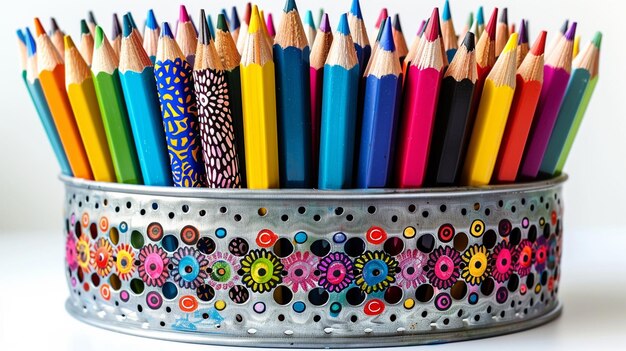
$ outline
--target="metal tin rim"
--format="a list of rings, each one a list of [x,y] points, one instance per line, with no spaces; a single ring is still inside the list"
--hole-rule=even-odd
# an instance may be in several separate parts
[[[144,329],[137,327],[117,325],[90,317],[76,307],[67,299],[65,305],[66,309],[71,316],[84,323],[108,330],[136,336],[153,338],[170,341],[227,346],[288,348],[328,348],[332,349],[349,348],[366,348],[423,345],[465,341],[514,333],[537,327],[550,322],[559,317],[562,311],[562,304],[560,303],[548,312],[536,317],[527,320],[474,329],[461,330],[446,332],[429,333],[409,335],[360,337],[331,337],[327,339],[311,338],[286,337],[281,338],[275,337],[231,337],[197,333],[181,332],[173,332]]]
[[[452,195],[457,196],[472,196],[472,195],[534,191],[547,189],[562,185],[569,178],[565,173],[557,177],[548,180],[508,185],[493,185],[482,187],[457,187],[414,189],[357,189],[332,191],[311,189],[274,189],[270,190],[186,188],[134,185],[98,182],[60,175],[60,180],[67,186],[84,189],[131,194],[188,198],[237,199],[243,200],[248,199],[304,200],[308,199],[323,200],[336,200],[340,199],[344,201],[374,199],[382,200],[387,199],[448,197]]]

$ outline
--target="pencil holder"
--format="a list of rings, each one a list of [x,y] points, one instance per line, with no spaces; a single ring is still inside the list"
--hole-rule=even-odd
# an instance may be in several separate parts
[[[371,347],[449,342],[496,335],[522,330],[545,323],[560,314],[559,289],[563,204],[561,192],[565,176],[547,181],[477,189],[465,188],[422,190],[321,191],[277,190],[265,191],[164,188],[100,183],[62,177],[66,190],[65,208],[66,272],[70,295],[65,306],[74,317],[93,325],[125,333],[195,343],[283,347]]]

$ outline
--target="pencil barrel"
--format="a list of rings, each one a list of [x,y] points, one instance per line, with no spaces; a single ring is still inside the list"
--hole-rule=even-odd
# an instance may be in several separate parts
[[[311,171],[313,184],[317,184],[318,180],[319,164],[319,151],[320,135],[321,119],[323,94],[324,68],[317,69],[313,67],[310,67],[310,90],[311,96],[310,100],[311,112],[311,147],[312,153]]]
[[[225,77],[228,88],[228,96],[230,103],[230,109],[235,137],[235,142],[239,164],[240,184],[243,188],[247,187],[246,164],[244,138],[243,112],[240,67],[238,66],[233,69],[225,72]]]

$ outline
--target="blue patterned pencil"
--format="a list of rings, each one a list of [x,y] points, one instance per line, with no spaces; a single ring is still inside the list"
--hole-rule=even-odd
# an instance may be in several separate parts
[[[359,79],[359,64],[350,32],[347,15],[342,14],[324,69],[324,85],[323,90],[320,147],[319,176],[318,185],[320,189],[343,189],[351,187],[353,173],[357,108],[356,103],[358,95]]]

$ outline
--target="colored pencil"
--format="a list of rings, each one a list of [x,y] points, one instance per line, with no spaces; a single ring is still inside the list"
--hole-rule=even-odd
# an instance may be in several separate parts
[[[262,23],[257,6],[255,4],[252,8],[246,41],[243,49],[241,63],[241,82],[243,113],[246,162],[246,171],[248,188],[255,189],[261,189],[278,188],[280,184],[279,176],[275,81],[275,72],[271,49],[267,44],[267,39],[263,31]]]
[[[215,37],[215,29],[213,21],[211,15],[207,15],[206,20],[211,37]],[[190,20],[191,22],[191,17]]]
[[[86,62],[76,48],[70,36],[65,35],[65,83],[69,100],[89,161],[95,181],[112,182],[116,181],[115,173],[99,107],[91,72]]]
[[[195,54],[197,46],[197,33],[195,27],[192,23],[186,8],[184,5],[180,5],[179,16],[176,34],[176,42],[178,47],[179,47],[190,67],[194,67],[195,58]]]
[[[353,41],[359,63],[360,70],[360,74],[362,77],[371,55],[371,48],[365,24],[363,20],[360,4],[359,0],[353,0],[352,3],[351,8],[348,14],[348,20],[351,37]]]
[[[517,32],[516,28],[516,24],[515,23],[511,23],[509,26],[509,34],[515,33]]]
[[[133,37],[141,43],[143,42],[143,38],[142,35],[138,29],[131,12],[127,12],[126,15],[131,26]]]
[[[60,167],[62,174],[72,176],[72,171],[56,128],[39,80],[37,76],[37,49],[35,40],[27,27],[24,32],[18,31],[21,53],[27,57],[22,57],[22,77],[32,100],[43,127]]]
[[[576,122],[577,115],[581,107],[585,93],[591,81],[598,73],[593,71],[597,68],[597,63],[599,59],[599,51],[601,43],[601,34],[597,33],[592,41],[578,59],[574,62],[573,69],[561,107],[543,159],[540,168],[540,172],[543,176],[550,177],[558,173],[558,162],[567,145],[567,140],[573,129]]]
[[[403,63],[403,80],[406,81],[406,77],[407,69],[410,63],[414,60],[417,55],[419,50],[419,46],[421,39],[422,35],[426,28],[426,21],[422,20],[416,35],[411,45]]]
[[[221,13],[224,17],[225,21],[229,28],[231,26],[231,22],[227,12],[225,8],[222,8]],[[202,19],[203,21],[206,19]]]
[[[268,34],[272,40],[273,39],[276,37],[276,30],[274,24],[273,17],[271,13],[268,13],[267,16],[266,21],[266,25],[268,33]]]
[[[581,37],[580,35],[576,35],[574,42],[573,49],[573,53],[572,57],[575,59],[578,55],[580,51],[580,45]]]
[[[377,31],[381,27],[382,23],[383,20],[389,17],[387,8],[382,8],[379,14],[375,23],[375,28]]]
[[[465,35],[464,41],[458,49],[446,72],[441,84],[440,93],[429,158],[427,175],[429,184],[439,186],[451,186],[458,185],[465,153],[467,131],[477,73],[475,54],[475,34],[469,31]]]
[[[526,21],[522,19],[519,30],[518,36],[517,61],[517,68],[521,65],[528,53],[530,49],[529,45],[528,30],[526,25]],[[542,51],[543,53],[543,48]]]
[[[230,32],[235,43],[237,42],[240,32],[241,28],[241,24],[239,15],[236,6],[232,6],[231,16],[231,20],[229,25],[230,31]],[[219,18],[218,21],[219,23]]]
[[[404,36],[399,16],[397,13],[394,18],[393,25],[393,36],[395,48],[395,52],[396,52],[399,59],[400,63],[404,62],[405,59],[408,53],[408,49],[405,37]]]
[[[246,187],[247,182],[246,173],[246,164],[244,139],[244,133],[240,70],[241,56],[237,50],[235,42],[229,31],[224,19],[218,16],[215,43],[217,51],[225,71],[225,78],[227,82],[230,105],[230,110],[235,137],[235,141],[239,165],[240,183],[241,187]]]
[[[466,23],[460,32],[457,38],[457,42],[458,46],[461,46],[465,38],[467,32],[471,31],[474,23],[474,13],[470,12],[467,19]]]
[[[306,14],[305,27],[305,31],[306,33],[309,46],[312,47],[315,41],[315,38],[317,34],[317,31],[313,17],[312,11],[308,10]]]
[[[195,96],[198,103],[198,114],[207,186],[211,188],[241,188],[240,167],[235,132],[233,126],[233,119],[230,108],[229,88],[224,69],[210,34],[204,10],[202,10],[200,16],[200,36],[196,54],[195,66],[193,72]],[[225,17],[220,13],[218,20],[227,28]],[[224,33],[231,41],[233,40],[229,33]]]
[[[516,55],[518,35],[515,33],[509,37],[508,42],[486,80],[478,112],[472,133],[462,173],[462,184],[470,186],[483,186],[490,183],[497,158],[502,138],[506,125],[516,85]]]
[[[93,36],[95,35],[95,29],[97,25],[97,22],[94,14],[92,10],[88,11],[88,15],[87,22],[90,34]]]
[[[503,50],[507,43],[510,34],[508,24],[508,10],[505,6],[500,14],[500,18],[496,27],[495,50],[496,58],[500,56],[500,54]]]
[[[552,53],[548,55],[544,69],[544,82],[524,154],[519,176],[518,177],[524,180],[536,178],[546,151],[550,137],[554,129],[559,110],[562,103],[570,76],[571,71],[573,42],[577,25],[574,21],[565,36],[561,40],[554,49]]]
[[[94,40],[87,23],[85,20],[81,20],[81,36],[80,45],[78,49],[81,55],[89,67],[91,66],[93,54],[94,44]]]
[[[481,5],[476,12],[475,33],[475,37],[477,38],[481,38],[485,28],[484,15],[483,8]]]
[[[47,102],[64,150],[71,167],[72,173],[75,177],[85,179],[93,179],[93,175],[74,116],[65,87],[65,65],[50,39],[44,30],[39,19],[35,17],[34,24],[36,36],[37,58],[37,75]]]
[[[535,42],[532,50],[526,57],[518,69],[516,76],[516,88],[507,123],[503,136],[493,177],[496,183],[511,183],[516,181],[519,168],[539,98],[543,82],[544,51],[547,32],[543,31]]]
[[[168,23],[164,21],[159,41],[154,69],[165,133],[169,154],[174,186],[181,187],[203,187],[206,183],[206,179],[204,167],[202,160],[201,143],[197,115],[197,108],[193,88],[192,69],[175,40]],[[190,31],[182,27],[190,20],[181,16],[179,30]]]
[[[311,113],[311,134],[312,156],[312,173],[313,183],[317,184],[319,160],[319,152],[320,130],[322,108],[324,73],[324,66],[328,56],[333,40],[333,36],[327,13],[325,14],[320,26],[311,50],[310,61],[310,89],[311,97],[310,101]]]
[[[425,178],[429,150],[437,105],[438,94],[444,67],[444,62],[442,48],[443,43],[439,36],[440,26],[438,9],[435,8],[430,18],[428,26],[422,38],[418,55],[411,63],[407,70],[407,77],[405,83],[405,92],[403,105],[401,134],[400,138],[396,166],[397,186],[403,188],[411,188],[423,186]]]
[[[546,48],[545,54],[547,58],[565,35],[568,30],[569,26],[569,21],[570,20],[566,19],[560,28],[558,32],[555,33],[555,35],[548,46]]]
[[[244,20],[241,24],[239,35],[236,41],[238,50],[241,54],[243,52],[243,48],[247,40],[248,30],[251,14],[252,6],[249,1],[246,5],[243,20]]]
[[[143,41],[143,47],[150,59],[153,64],[154,64],[156,57],[156,53],[161,30],[156,18],[153,10],[151,8],[148,12],[146,22],[146,26],[144,30]]]
[[[129,184],[142,184],[141,172],[126,108],[118,72],[118,64],[119,60],[100,26],[96,26],[94,55],[92,67],[93,79],[100,110],[117,182]]]
[[[441,29],[442,33],[443,40],[443,44],[446,54],[447,59],[450,63],[452,61],[458,48],[457,37],[453,22],[451,15],[449,0],[445,0],[444,9],[442,15]]]
[[[51,18],[51,27],[50,31],[49,36],[57,52],[62,58],[64,51],[64,38],[65,34],[59,27],[55,18]]]
[[[311,148],[310,71],[310,50],[295,0],[287,0],[285,5],[273,48],[273,55],[275,63],[276,100],[277,112],[279,163],[281,188],[309,188],[313,186],[311,174],[312,153]]]
[[[469,128],[467,132],[472,133],[474,123],[482,95],[482,92],[485,81],[496,61],[495,45],[496,31],[496,25],[498,9],[494,8],[489,21],[476,45],[476,56],[478,77],[475,85],[472,111],[470,114]],[[465,139],[469,142],[469,136]]]
[[[263,10],[259,10],[260,21],[261,19],[260,24],[265,39],[267,43],[267,46],[270,48],[270,52],[273,56],[272,46],[273,48],[273,39],[271,38],[267,27]]]
[[[119,69],[119,74],[134,140],[142,175],[143,184],[153,186],[167,186],[172,185],[172,176],[159,103],[156,87],[153,65],[133,29],[130,17],[126,14],[123,18],[123,33]]]
[[[112,17],[112,28],[110,44],[114,52],[116,57],[119,58],[121,51],[121,47],[122,31],[120,23],[117,14],[114,13]]]
[[[323,18],[326,13],[323,8],[319,8],[318,15],[317,27],[320,27],[322,23],[323,19]]]
[[[361,137],[359,141],[359,158],[357,182],[356,186],[360,188],[380,188],[388,186],[391,179],[392,165],[396,131],[402,87],[401,67],[394,41],[394,29],[391,22],[387,20],[379,43],[379,47],[371,61],[371,67],[365,79],[365,103],[362,121],[362,125],[356,128],[362,128]]]
[[[357,108],[355,102],[358,96],[360,71],[358,59],[350,33],[347,14],[342,14],[324,69],[324,80],[320,140],[319,172],[318,185],[320,189],[344,189],[352,186],[353,177],[356,120]]]
[[[373,58],[374,58],[379,47],[380,40],[382,36],[382,34],[385,28],[385,24],[387,20],[389,20],[387,17],[385,20],[384,18],[379,29],[377,35],[374,45],[372,47],[372,54],[367,66],[364,72],[363,77],[367,77],[368,74],[371,67]],[[361,83],[365,84],[365,79],[363,79]],[[395,47],[395,42],[394,45]]]

